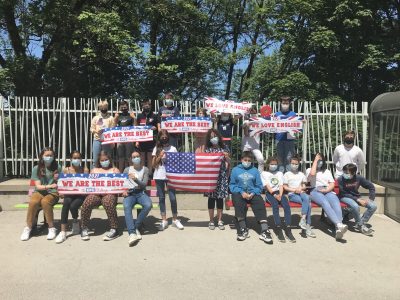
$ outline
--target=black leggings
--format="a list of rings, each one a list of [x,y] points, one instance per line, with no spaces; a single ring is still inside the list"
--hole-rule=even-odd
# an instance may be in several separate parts
[[[217,209],[223,209],[223,199],[219,198],[215,198],[209,197],[208,200],[208,209],[214,209],[215,207],[215,202],[217,205]]]
[[[61,224],[67,224],[68,222],[68,214],[70,210],[73,219],[77,219],[78,217],[78,211],[82,204],[84,200],[84,196],[78,195],[76,196],[69,196],[64,198],[63,207],[62,206],[61,217]]]

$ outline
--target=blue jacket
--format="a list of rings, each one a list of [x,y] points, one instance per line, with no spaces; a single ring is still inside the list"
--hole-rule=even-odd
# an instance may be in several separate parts
[[[275,117],[279,117],[281,119],[286,119],[293,116],[297,116],[298,115],[294,112],[289,110],[290,111],[284,112],[279,111],[275,113]],[[278,141],[288,141],[287,135],[286,131],[285,133],[276,133],[275,138]],[[290,141],[293,141],[291,138]]]
[[[231,193],[240,193],[245,192],[256,195],[260,195],[263,189],[263,187],[259,171],[255,167],[251,166],[250,168],[245,168],[241,163],[239,165],[233,168],[231,173],[230,182],[230,189]]]

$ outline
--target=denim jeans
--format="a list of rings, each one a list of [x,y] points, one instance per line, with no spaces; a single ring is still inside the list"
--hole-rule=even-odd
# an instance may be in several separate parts
[[[100,140],[93,140],[92,153],[92,168],[94,168],[95,167],[98,160],[98,157],[101,151],[103,150],[107,152],[108,154],[112,155],[112,148],[110,144],[102,145]]]
[[[354,200],[350,198],[344,197],[340,199],[340,201],[348,205],[353,215],[355,220],[358,225],[362,225],[365,223],[367,223],[377,209],[377,206],[374,201],[370,200],[368,200],[368,204],[366,206],[366,210],[361,218],[360,213],[360,207],[358,203]]]
[[[325,212],[328,217],[335,225],[342,222],[343,217],[342,216],[342,210],[340,204],[340,202],[337,196],[334,192],[330,192],[326,194],[323,194],[315,189],[311,191],[310,197],[311,195],[311,200],[323,208]]]
[[[135,233],[135,230],[139,228],[150,211],[152,207],[152,202],[149,196],[143,191],[139,193],[132,193],[125,197],[123,201],[125,220],[127,228],[129,234]],[[133,220],[132,210],[135,204],[141,204],[142,208],[136,220],[137,221]]]
[[[300,204],[302,205],[302,209],[301,211],[302,215],[306,215],[306,223],[310,225],[311,225],[311,211],[312,205],[311,207],[311,202],[310,197],[305,193],[303,192],[299,194],[293,193],[292,193],[288,195],[290,201],[296,203]]]
[[[279,170],[282,172],[290,171],[290,162],[291,158],[295,153],[295,147],[294,140],[289,140],[285,141],[278,141],[277,144],[277,155],[279,162],[280,165]]]
[[[167,180],[163,180],[155,179],[157,191],[159,198],[159,203],[161,215],[164,216],[166,215],[165,194],[165,187],[167,184]],[[178,212],[177,211],[177,207],[176,194],[174,189],[172,189],[168,188],[168,193],[171,205],[171,208],[173,216],[177,216]]]
[[[281,221],[279,211],[279,204],[281,204],[284,210],[285,225],[289,226],[291,225],[291,211],[287,197],[283,195],[281,198],[281,201],[279,201],[271,194],[267,192],[266,195],[266,201],[270,203],[272,207],[274,220],[276,226],[280,226],[281,225]]]

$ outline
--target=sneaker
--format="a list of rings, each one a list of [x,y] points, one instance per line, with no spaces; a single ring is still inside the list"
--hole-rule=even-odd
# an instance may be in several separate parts
[[[373,235],[373,231],[372,229],[367,227],[366,225],[362,225],[361,228],[361,233],[368,236],[372,236]]]
[[[277,227],[276,229],[276,233],[277,237],[280,242],[285,243],[286,241],[281,227]]]
[[[238,235],[237,233],[237,240],[239,241],[243,241],[248,238],[250,237],[249,233],[247,228],[241,228],[239,231]]]
[[[139,230],[140,229],[136,229],[136,235],[139,240],[143,239],[142,238],[142,236]]]
[[[225,230],[225,227],[223,221],[219,221],[218,224],[218,228],[221,230]]]
[[[337,229],[336,231],[336,235],[335,236],[336,240],[339,240],[343,238],[343,232],[341,230]]]
[[[62,242],[66,241],[66,233],[63,231],[61,231],[58,235],[55,241],[57,244],[64,243]]]
[[[316,238],[316,236],[314,232],[313,232],[310,224],[307,224],[306,235],[307,236],[312,238]]]
[[[209,222],[208,228],[211,230],[214,230],[215,228],[215,224],[213,222]]]
[[[296,241],[296,240],[291,231],[291,228],[287,227],[285,229],[285,234],[287,238],[288,238],[291,243],[295,243]]]
[[[72,235],[78,235],[80,232],[80,226],[79,221],[75,220],[77,221],[74,220],[72,226],[72,232],[71,230]]]
[[[180,220],[177,219],[172,221],[172,226],[178,228],[176,229],[183,230],[184,228],[185,227],[181,224]]]
[[[118,232],[117,230],[112,228],[103,238],[104,241],[110,241],[118,237]]]
[[[23,230],[23,234],[22,232],[20,239],[22,240],[20,241],[25,241],[29,240],[30,236],[31,230],[29,227],[25,227]]]
[[[162,231],[166,229],[167,227],[168,229],[169,224],[168,226],[168,221],[164,220],[166,221],[161,221],[160,225],[159,226],[159,230]]]
[[[81,239],[85,241],[86,241],[90,240],[89,231],[88,233],[88,228],[83,228],[81,232]]]
[[[307,230],[307,226],[305,218],[301,218],[300,222],[299,223],[299,227],[304,230]]]
[[[52,240],[56,238],[57,234],[57,229],[54,227],[50,228],[48,230],[47,240]]]
[[[263,231],[259,237],[259,239],[263,241],[268,244],[273,244],[273,240],[271,234],[269,230],[265,230],[267,231]]]
[[[129,236],[128,242],[129,246],[135,245],[134,244],[134,243],[140,240],[138,236],[136,235],[138,234],[132,233]]]
[[[338,228],[342,233],[344,235],[348,229],[348,226],[342,223],[339,223],[337,227],[338,227]]]

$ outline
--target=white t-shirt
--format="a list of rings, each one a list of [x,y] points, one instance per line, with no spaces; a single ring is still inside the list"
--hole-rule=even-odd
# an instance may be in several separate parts
[[[291,171],[289,171],[284,174],[284,178],[283,183],[288,185],[289,188],[294,188],[294,189],[298,188],[302,186],[302,183],[307,183],[307,179],[303,172],[297,172],[295,173]],[[289,192],[289,194],[292,194],[294,192]]]
[[[322,172],[323,171],[317,171],[316,176],[310,176],[311,167],[306,170],[306,175],[309,180],[311,184],[311,188],[317,188],[317,189],[326,187],[331,183],[335,182],[331,172],[328,169]]]
[[[255,134],[254,136],[245,136],[243,133],[242,138],[242,151],[249,151],[257,149],[261,148],[260,147],[260,134]],[[249,122],[249,120],[247,120],[243,122],[243,127],[247,127]],[[249,135],[250,135],[250,129],[249,131]]]
[[[144,173],[146,167],[142,167],[139,171],[137,170],[132,166],[128,167],[128,174],[133,174],[133,173],[137,175],[138,180],[143,181]],[[138,185],[134,180],[129,180],[129,186],[132,190],[133,189],[139,186]],[[125,168],[124,172],[124,174],[126,170]]]
[[[364,168],[365,164],[365,160],[363,151],[359,147],[354,145],[350,148],[345,147],[343,143],[335,148],[334,153],[332,158],[334,163],[336,167],[335,174],[335,178],[340,177],[343,173],[342,168],[347,164],[352,163],[356,165],[358,170],[359,171]]]
[[[165,158],[165,154],[164,157],[163,157],[160,165],[156,168],[155,169],[153,175],[153,179],[166,180],[166,170],[164,164]],[[173,146],[169,145],[169,146],[163,148],[164,152],[178,152],[176,148]],[[156,156],[157,147],[154,147],[152,154],[152,156]]]
[[[272,190],[273,192],[278,191],[283,184],[284,180],[283,175],[283,173],[279,171],[273,173],[268,171],[264,171],[261,173],[261,177],[262,183],[264,187],[268,184],[268,185]]]

